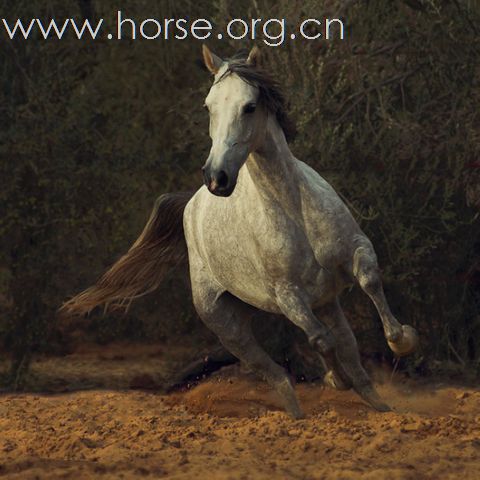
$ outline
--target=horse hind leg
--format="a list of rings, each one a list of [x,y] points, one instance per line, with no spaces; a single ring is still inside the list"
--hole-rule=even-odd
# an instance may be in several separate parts
[[[341,374],[338,368],[334,365],[324,359],[326,373],[324,376],[323,380],[325,384],[337,390],[349,390],[352,388],[352,384],[350,380]]]
[[[286,317],[304,331],[310,343],[321,355],[332,373],[326,380],[332,380],[334,388],[346,389],[353,387],[365,401],[379,411],[389,411],[390,409],[380,398],[373,386],[367,374],[361,365],[356,340],[336,300],[316,311],[321,315],[315,315],[304,299],[301,290],[291,285],[280,285],[276,287],[277,303]]]
[[[414,351],[418,343],[418,338],[415,330],[411,327],[407,325],[401,325],[391,312],[383,290],[383,286],[375,252],[373,251],[373,247],[367,246],[360,246],[355,250],[354,258],[353,273],[363,291],[368,295],[374,304],[378,312],[383,325],[385,336],[391,349],[398,355],[406,355]]]
[[[197,310],[202,320],[218,337],[224,347],[257,374],[264,378],[277,393],[281,399],[285,409],[293,418],[298,419],[305,418],[299,405],[295,391],[285,370],[271,359],[269,355],[260,347],[251,329],[251,319],[256,310],[227,292],[215,298],[215,303],[205,308],[204,304],[198,308],[198,301],[196,305]]]

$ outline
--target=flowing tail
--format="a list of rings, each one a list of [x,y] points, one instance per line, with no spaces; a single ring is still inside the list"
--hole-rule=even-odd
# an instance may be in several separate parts
[[[183,224],[183,213],[186,205],[194,194],[190,192],[162,194],[156,201],[150,217],[141,234],[125,255],[120,258],[94,285],[77,295],[62,305],[60,309],[61,314],[70,315],[85,315],[98,306],[104,306],[105,311],[122,309],[127,310],[132,301],[157,289],[162,280],[170,269],[182,262],[187,260],[187,248],[184,235]]]

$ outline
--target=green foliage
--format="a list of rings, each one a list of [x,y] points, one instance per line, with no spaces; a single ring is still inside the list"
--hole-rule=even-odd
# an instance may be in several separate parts
[[[476,2],[421,0],[413,2],[268,1],[237,2],[213,1],[140,2],[128,0],[121,5],[131,18],[182,16],[214,18],[220,24],[233,17],[285,17],[292,26],[305,18],[344,15],[346,28],[346,41],[295,41],[276,48],[263,47],[269,68],[284,81],[299,134],[292,148],[297,156],[313,166],[336,187],[376,246],[392,308],[403,322],[413,323],[425,338],[423,355],[428,358],[480,365],[480,300],[473,281],[479,277],[478,167],[480,144],[479,120],[480,84],[479,8]],[[55,323],[55,311],[64,299],[89,285],[137,236],[155,199],[161,192],[195,188],[202,182],[198,171],[209,149],[206,115],[201,108],[211,77],[195,64],[200,57],[200,41],[89,42],[66,39],[59,41],[3,41],[0,53],[0,308],[0,333],[5,349],[14,354],[13,377],[24,371],[32,351],[59,351],[64,341]],[[94,317],[89,332],[103,342],[122,337],[157,341],[182,332],[204,335],[191,307],[188,289],[179,278],[172,278],[159,292],[137,305],[127,319]],[[18,0],[5,2],[1,17],[81,16],[87,4],[96,17],[110,17],[117,7],[115,2],[37,1]],[[364,300],[348,303],[350,317],[360,333],[379,323]],[[223,56],[250,45],[246,42],[214,40],[211,46]]]

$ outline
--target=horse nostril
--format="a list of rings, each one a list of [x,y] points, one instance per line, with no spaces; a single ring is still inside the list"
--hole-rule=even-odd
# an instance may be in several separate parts
[[[228,177],[224,170],[222,170],[218,173],[217,178],[217,183],[219,188],[222,189],[226,188],[228,184]]]

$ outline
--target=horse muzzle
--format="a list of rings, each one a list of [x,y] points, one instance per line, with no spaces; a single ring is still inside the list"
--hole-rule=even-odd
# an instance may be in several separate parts
[[[227,197],[231,195],[235,189],[236,183],[236,179],[232,179],[224,170],[214,170],[206,166],[205,165],[202,169],[205,184],[210,192],[211,193],[217,196]]]

